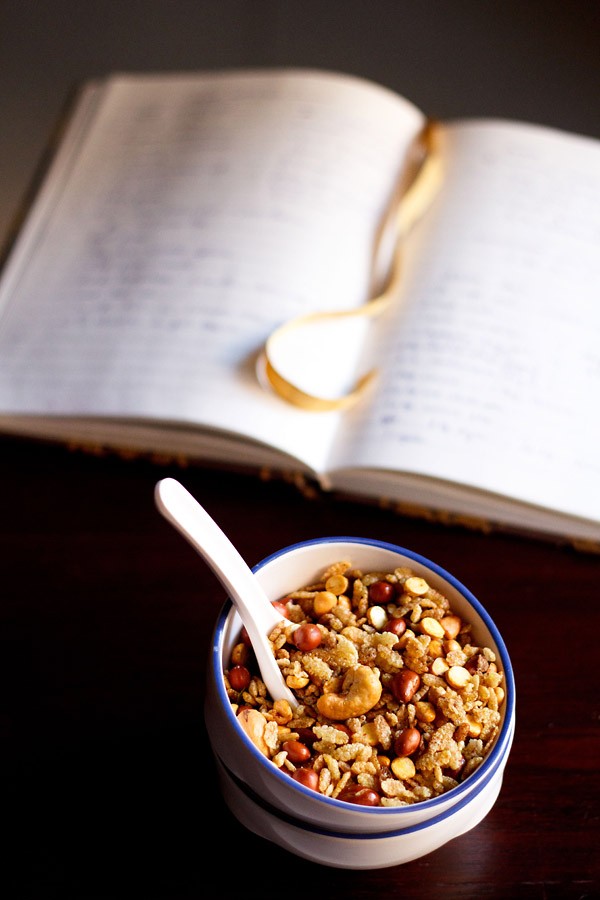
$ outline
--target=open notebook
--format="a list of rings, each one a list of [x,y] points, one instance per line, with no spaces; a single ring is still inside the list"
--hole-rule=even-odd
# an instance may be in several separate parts
[[[593,546],[600,541],[600,147],[596,140],[524,123],[483,120],[429,124],[426,113],[384,87],[350,76],[308,69],[117,75],[82,88],[45,178],[4,267],[0,288],[0,431],[41,438],[299,474],[321,488],[460,521],[512,527]],[[427,191],[410,193],[427,172]]]

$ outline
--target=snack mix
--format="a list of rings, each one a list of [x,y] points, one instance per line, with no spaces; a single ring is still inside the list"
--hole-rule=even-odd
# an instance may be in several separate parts
[[[498,732],[504,695],[503,678],[492,649],[471,644],[471,626],[454,613],[447,598],[407,567],[392,571],[364,573],[342,560],[327,568],[320,582],[295,591],[274,603],[285,617],[269,637],[286,682],[299,702],[294,710],[286,700],[272,701],[259,675],[245,629],[233,651],[225,677],[229,697],[240,724],[258,748],[278,767],[301,783],[329,797],[366,806],[405,806],[440,795],[459,784],[482,763]]]

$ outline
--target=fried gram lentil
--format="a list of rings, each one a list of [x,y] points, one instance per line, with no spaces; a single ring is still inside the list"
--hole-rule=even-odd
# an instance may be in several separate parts
[[[229,699],[240,722],[256,745],[283,771],[329,797],[370,806],[405,806],[440,795],[458,784],[480,766],[498,734],[504,697],[503,678],[492,649],[471,643],[471,626],[454,613],[447,598],[406,566],[390,572],[363,572],[340,560],[324,571],[321,580],[282,597],[287,616],[269,637],[286,682],[300,702],[294,711],[286,701],[272,702],[259,675],[245,635],[234,649],[225,677]],[[246,659],[250,677],[246,688],[235,690],[230,681],[230,671],[240,658]],[[301,625],[317,625],[301,640],[293,635]]]

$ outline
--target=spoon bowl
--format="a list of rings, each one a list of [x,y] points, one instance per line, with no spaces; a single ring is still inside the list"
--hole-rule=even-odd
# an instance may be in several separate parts
[[[162,515],[181,533],[203,558],[226,589],[248,633],[264,683],[273,700],[286,699],[294,709],[298,705],[295,697],[285,683],[272,651],[268,636],[283,618],[271,602],[248,565],[223,531],[194,497],[174,478],[165,478],[157,483],[155,489],[155,502]]]

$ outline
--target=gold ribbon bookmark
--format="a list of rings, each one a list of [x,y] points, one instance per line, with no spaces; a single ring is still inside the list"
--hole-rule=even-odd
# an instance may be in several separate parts
[[[283,376],[272,362],[277,344],[293,331],[314,323],[356,317],[376,317],[389,307],[392,299],[397,294],[401,278],[401,249],[402,241],[429,207],[441,183],[442,169],[439,142],[439,128],[436,122],[429,121],[417,139],[418,158],[403,181],[409,180],[408,186],[401,185],[390,208],[390,213],[380,232],[380,242],[390,226],[394,229],[394,250],[387,280],[383,291],[362,306],[352,310],[314,313],[294,319],[275,330],[267,340],[259,360],[261,370],[272,389],[287,402],[302,409],[313,411],[329,411],[346,409],[355,403],[376,377],[377,370],[372,370],[360,377],[352,389],[343,396],[329,399],[305,392]]]

